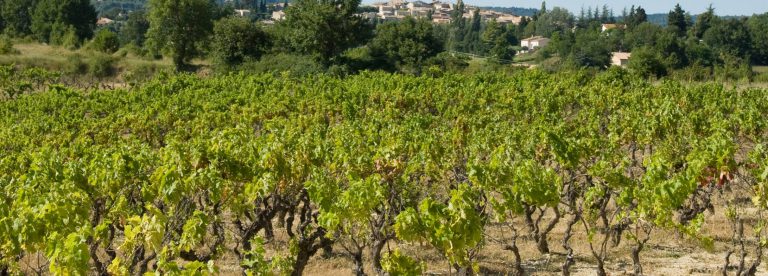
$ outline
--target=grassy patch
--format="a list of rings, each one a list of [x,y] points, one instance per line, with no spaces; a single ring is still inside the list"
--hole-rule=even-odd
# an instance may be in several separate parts
[[[32,42],[21,42],[13,45],[18,52],[16,55],[0,55],[0,65],[14,64],[24,68],[37,67],[44,68],[48,70],[61,72],[74,75],[82,74],[86,72],[81,66],[83,64],[104,66],[108,64],[110,68],[98,68],[100,77],[114,74],[101,74],[107,71],[114,72],[116,78],[125,73],[136,71],[146,71],[146,68],[172,68],[172,64],[170,60],[166,59],[160,60],[151,60],[125,52],[119,52],[109,56],[89,50],[84,49],[74,50]],[[111,62],[104,62],[109,59]],[[72,63],[77,60],[77,64]]]

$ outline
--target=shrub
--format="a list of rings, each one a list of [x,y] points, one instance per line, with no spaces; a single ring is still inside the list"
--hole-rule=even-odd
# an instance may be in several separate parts
[[[91,43],[91,48],[98,51],[106,53],[111,54],[115,52],[119,49],[119,42],[117,34],[107,29],[103,29],[98,32],[94,38]]]
[[[315,61],[310,57],[297,55],[283,54],[277,54],[275,55],[271,55],[263,56],[261,60],[257,61],[250,61],[246,62],[240,66],[241,70],[253,73],[262,73],[269,72],[278,73],[289,72],[292,77],[300,77],[322,73],[325,71],[323,66]]]
[[[465,70],[469,65],[470,58],[468,56],[460,54],[454,54],[443,52],[427,60],[425,64],[428,68],[436,66],[442,70],[450,72],[461,72]]]
[[[63,70],[65,74],[81,75],[87,73],[88,69],[87,64],[83,60],[81,54],[72,54],[67,57]]]
[[[150,63],[146,64],[141,64],[134,67],[130,69],[124,74],[124,78],[126,82],[132,85],[145,81],[150,80],[155,74],[158,70],[158,68],[155,64]]]
[[[753,71],[747,60],[731,54],[725,53],[720,54],[720,64],[714,67],[714,74],[716,78],[722,81],[743,81],[748,82],[752,80]]]
[[[90,60],[88,68],[89,74],[95,77],[100,78],[108,77],[114,75],[115,71],[114,65],[115,59],[109,55],[101,54],[95,54]]]
[[[0,36],[0,55],[12,55],[19,54],[19,51],[17,50],[13,47],[13,43],[11,39],[5,36]]]
[[[647,47],[644,47],[633,50],[628,66],[630,70],[641,77],[648,78],[652,76],[661,77],[667,75],[667,69],[658,53],[653,49]]]

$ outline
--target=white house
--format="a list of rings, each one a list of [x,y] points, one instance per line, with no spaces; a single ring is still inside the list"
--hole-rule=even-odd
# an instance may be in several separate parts
[[[623,52],[613,52],[612,55],[611,64],[615,66],[618,66],[626,68],[629,62],[630,56],[631,58],[631,53]]]
[[[234,11],[236,16],[244,17],[249,16],[251,12],[250,10],[242,9],[235,9]]]
[[[272,16],[272,20],[277,21],[279,21],[285,19],[285,12],[283,11],[273,11]]]
[[[521,40],[521,47],[526,48],[529,50],[533,50],[535,49],[544,47],[549,43],[550,39],[548,38],[543,37],[539,36],[535,36],[530,38]]]

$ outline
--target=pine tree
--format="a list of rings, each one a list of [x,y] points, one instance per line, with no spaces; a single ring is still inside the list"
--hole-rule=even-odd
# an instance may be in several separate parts
[[[688,27],[688,24],[685,11],[681,7],[678,3],[673,10],[669,12],[668,17],[668,26],[676,33],[678,37],[682,37],[686,35]]]

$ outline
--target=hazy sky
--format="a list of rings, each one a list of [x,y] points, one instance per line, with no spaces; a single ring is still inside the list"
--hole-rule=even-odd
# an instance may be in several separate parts
[[[683,9],[693,14],[698,14],[706,10],[711,3],[718,15],[751,15],[757,13],[759,14],[768,12],[768,0],[673,0],[669,1],[655,0],[615,0],[611,1],[603,0],[547,0],[547,8],[558,6],[566,8],[575,14],[578,14],[582,7],[597,6],[607,5],[615,10],[615,14],[621,14],[621,10],[625,7],[629,8],[632,5],[641,6],[645,9],[647,13],[665,13],[672,9],[676,3],[680,3]],[[541,4],[541,0],[464,0],[466,4],[483,6],[526,7],[538,8]],[[364,3],[368,3],[375,2],[375,0],[363,0]],[[456,0],[441,0],[454,2]]]

